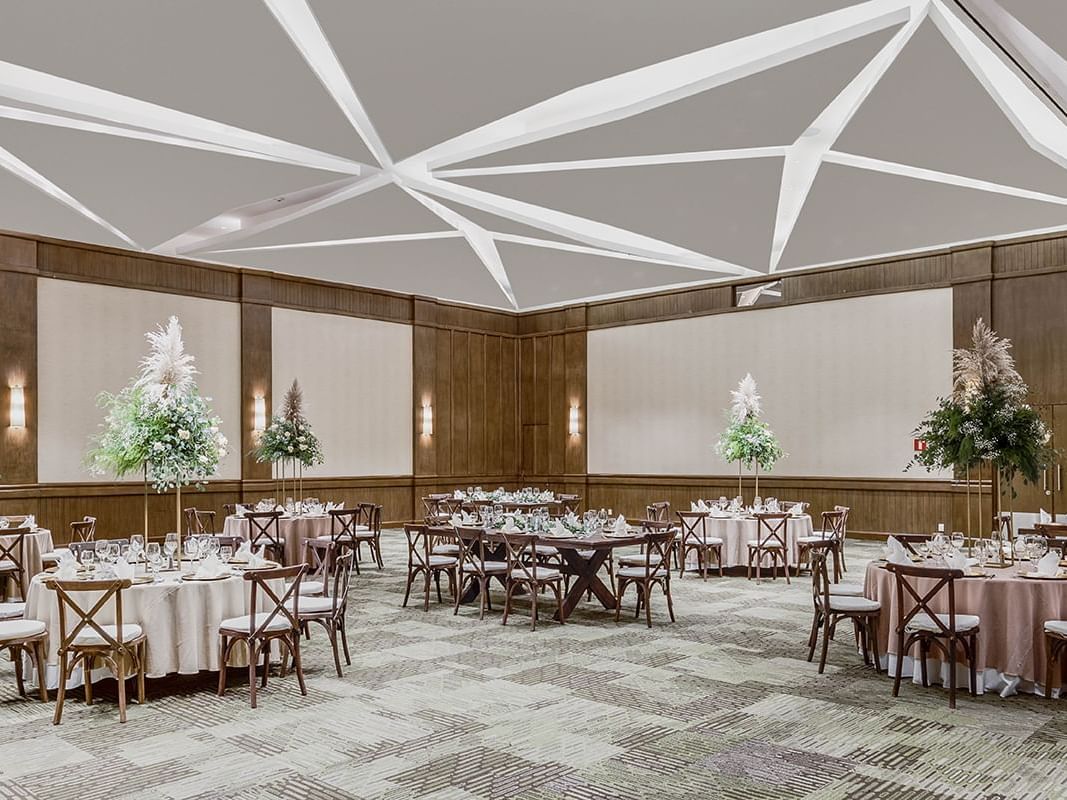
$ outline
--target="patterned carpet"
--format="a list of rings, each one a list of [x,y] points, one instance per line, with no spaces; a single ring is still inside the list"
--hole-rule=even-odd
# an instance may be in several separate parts
[[[384,536],[387,568],[356,577],[349,619],[354,664],[336,679],[324,635],[315,633],[306,651],[309,697],[300,697],[293,677],[272,679],[255,712],[248,707],[247,682],[235,671],[227,697],[216,698],[211,674],[150,682],[146,706],[131,706],[129,723],[118,725],[113,685],[101,686],[103,699],[88,709],[76,694],[58,728],[51,726],[52,706],[17,698],[10,663],[0,665],[0,798],[205,798],[525,798],[529,800],[560,798],[880,798],[1063,798],[1067,781],[1067,706],[1031,697],[961,697],[959,710],[950,713],[944,691],[905,684],[900,699],[891,698],[889,680],[864,667],[845,636],[830,648],[830,666],[822,677],[805,659],[810,605],[810,579],[756,585],[738,577],[675,581],[676,624],[669,624],[661,597],[656,600],[653,630],[628,616],[617,626],[598,603],[584,605],[565,627],[547,621],[531,633],[524,608],[501,627],[498,610],[479,623],[476,610],[403,608],[404,537],[393,531]],[[850,578],[858,581],[875,545],[849,542]]]

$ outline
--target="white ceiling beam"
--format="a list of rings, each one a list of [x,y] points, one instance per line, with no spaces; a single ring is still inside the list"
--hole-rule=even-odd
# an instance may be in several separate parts
[[[1030,147],[1063,168],[1067,168],[1067,122],[1040,99],[1028,85],[960,19],[946,8],[942,0],[933,0],[931,16],[941,33]]]
[[[483,228],[465,217],[422,193],[405,186],[401,185],[405,192],[462,234],[472,249],[481,261],[511,305],[512,309],[518,309],[518,304],[508,276],[492,236]]]
[[[610,225],[574,215],[434,178],[425,173],[421,175],[406,165],[397,166],[400,183],[444,199],[599,247],[665,261],[673,265],[733,275],[757,275],[757,271]]]
[[[213,253],[243,253],[277,251],[296,249],[304,249],[369,244],[421,241],[462,237],[462,233],[457,230],[440,231],[372,236],[344,239],[308,241],[251,247],[214,250]]]
[[[390,180],[387,174],[377,171],[356,179],[344,179],[290,193],[282,198],[272,197],[222,213],[187,231],[153,248],[154,252],[167,255],[182,255],[201,251],[214,250],[224,245],[270,229],[367,193],[388,184]]]
[[[824,157],[874,88],[926,17],[929,4],[928,0],[912,4],[911,18],[823,110],[798,138],[785,155],[768,271],[776,270],[800,215]]]
[[[911,0],[872,0],[663,61],[572,89],[446,141],[407,159],[431,169],[623,119],[795,60],[908,20]]]
[[[75,198],[6,149],[0,147],[0,166],[38,190],[96,224],[137,250],[142,250],[141,246],[122,231],[95,213]]]
[[[830,151],[824,157],[825,162],[871,171],[911,178],[919,180],[1053,204],[1067,205],[1067,197],[1058,196],[1036,191],[948,173],[837,151]]]
[[[335,101],[374,157],[383,168],[392,165],[392,160],[355,91],[345,71],[306,0],[264,0],[264,2],[327,91]]]
[[[257,133],[28,68],[0,61],[0,97],[19,102],[112,123],[256,153],[313,168],[353,175],[361,174],[365,166],[354,161]]]
[[[581,245],[573,243],[498,232],[490,232],[494,239],[499,242],[524,245],[594,256],[611,258],[665,266],[678,267],[683,267],[675,262],[615,251]]]
[[[433,177],[444,178],[471,177],[512,174],[539,173],[678,164],[750,159],[785,156],[786,146],[759,147],[615,157],[469,168],[438,170],[433,171]]]

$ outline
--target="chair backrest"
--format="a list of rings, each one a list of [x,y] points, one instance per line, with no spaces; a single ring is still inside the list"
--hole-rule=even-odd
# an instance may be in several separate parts
[[[789,517],[788,513],[758,513],[753,515],[757,522],[757,541],[760,547],[764,547],[768,545],[786,547],[786,530]]]
[[[184,511],[186,518],[186,535],[214,534],[215,530],[215,521],[216,513],[213,511],[202,511],[195,508],[186,508]]]
[[[95,553],[98,544],[105,543],[109,545],[114,544],[118,545],[120,548],[129,546],[129,539],[117,538],[119,539],[109,539],[93,540],[69,543],[67,547],[79,562],[82,561],[82,554],[87,551]]]
[[[460,548],[459,555],[460,568],[466,572],[471,572],[482,576],[486,575],[484,567],[486,546],[485,532],[482,528],[473,527],[455,526],[456,540]]]
[[[667,501],[656,501],[646,506],[646,518],[651,520],[664,521],[670,519],[670,503]]]
[[[800,513],[806,513],[811,504],[801,501],[797,501],[779,500],[779,507],[780,509],[792,512],[796,506],[800,505]]]
[[[334,558],[332,589],[330,596],[333,602],[333,612],[343,611],[347,603],[355,555],[353,549],[348,549]]]
[[[581,496],[576,494],[559,494],[558,498],[561,513],[565,514],[569,513],[578,514],[581,507]]]
[[[362,524],[366,525],[369,531],[376,534],[381,533],[382,505],[373,503],[359,503],[358,508],[362,520]]]
[[[1014,530],[1013,517],[1010,512],[1001,512],[993,517],[993,530],[1000,535],[1002,541],[1014,542]],[[1061,523],[1051,523],[1055,528],[1054,536],[1062,536],[1067,533],[1067,524]],[[1036,530],[1043,523],[1038,523],[1034,525]],[[1048,522],[1043,525],[1049,525]]]
[[[280,519],[283,513],[279,511],[269,511],[265,512],[249,512],[244,516],[249,522],[249,542],[254,548],[264,545],[283,546],[280,528]]]
[[[537,536],[521,533],[501,533],[505,548],[510,579],[522,582],[537,582],[537,572],[543,571],[544,567],[537,567]]]
[[[641,519],[643,520],[628,520],[628,523],[634,527],[640,527],[643,533],[648,533],[661,532],[674,529],[674,522],[667,520]]]
[[[237,504],[223,504],[222,507],[224,516],[231,516],[236,514],[237,508]]]
[[[847,533],[847,529],[848,519],[850,512],[850,507],[839,505],[835,505],[835,511],[842,512],[844,513],[844,524],[843,522],[844,529],[842,535],[843,538]]]
[[[813,602],[816,609],[828,609],[830,605],[830,582],[827,564],[827,557],[834,543],[833,539],[825,538],[821,541],[812,542],[810,552],[810,566],[812,577],[812,584]]]
[[[97,519],[95,517],[85,516],[83,520],[70,522],[71,534],[71,541],[89,541],[94,539]]]
[[[222,547],[228,546],[234,549],[234,553],[245,540],[241,535],[214,534],[214,538],[219,541],[219,546]]]
[[[26,576],[24,567],[25,563],[25,542],[28,529],[19,527],[0,530],[0,561],[11,561],[17,569],[17,581],[20,586],[20,596],[25,600],[26,594],[25,580]]]
[[[330,532],[331,540],[338,545],[353,545],[356,540],[356,528],[362,516],[360,507],[349,509],[333,509],[328,512],[331,521]]]
[[[956,627],[955,590],[954,581],[963,577],[963,571],[945,568],[933,568],[924,566],[889,563],[884,567],[894,574],[896,579],[897,613],[897,633],[901,634],[913,618],[922,613],[928,615],[942,635],[955,635]],[[947,625],[937,615],[931,604],[942,591],[947,593],[948,619]],[[922,593],[917,587],[919,577],[935,581],[933,587]],[[905,611],[906,602],[910,607]]]
[[[839,542],[843,540],[845,535],[845,525],[847,517],[847,512],[839,510],[822,512],[822,522],[821,539]]]
[[[678,511],[676,515],[679,521],[681,530],[681,542],[683,547],[692,540],[703,543],[706,538],[706,521],[708,517],[708,512]]]
[[[100,647],[115,650],[128,650],[124,640],[122,601],[122,591],[133,585],[129,578],[91,581],[72,581],[50,580],[46,585],[57,593],[60,639],[58,650],[62,652],[69,649],[83,629],[93,631],[101,641]],[[111,601],[114,597],[114,635],[105,630],[102,624],[97,620],[97,616]],[[99,597],[85,599],[86,593],[102,592]],[[68,611],[73,617],[73,626],[68,628]],[[82,600],[94,603],[90,608],[82,604]]]
[[[918,555],[917,546],[930,540],[931,535],[923,533],[894,533],[893,535],[902,545],[906,550],[915,555]]]
[[[245,581],[251,582],[249,624],[248,637],[259,637],[266,633],[273,620],[280,616],[289,622],[291,630],[298,631],[299,589],[306,567],[305,563],[277,568],[246,571],[243,576]],[[280,597],[273,589],[271,582],[281,579],[286,590]],[[259,612],[259,596],[264,597],[267,608]],[[266,613],[265,617],[257,623],[259,613]]]
[[[657,577],[669,577],[670,571],[670,557],[678,531],[671,528],[667,529],[648,533],[645,538],[644,545],[644,551],[646,574]]]
[[[305,538],[303,542],[305,554],[305,562],[309,567],[304,576],[304,581],[316,581],[321,582],[324,590],[328,593],[328,586],[331,564],[337,553],[342,552],[338,545],[331,540],[322,540],[315,538]]]
[[[404,528],[408,550],[408,569],[420,567],[428,570],[430,561],[430,541],[431,537],[429,526],[421,523],[405,523]]]

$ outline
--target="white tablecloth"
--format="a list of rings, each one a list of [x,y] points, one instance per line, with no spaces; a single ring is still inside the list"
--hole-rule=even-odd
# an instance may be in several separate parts
[[[147,676],[158,677],[173,673],[194,674],[202,670],[219,671],[219,648],[218,631],[221,620],[249,613],[250,584],[239,575],[216,581],[180,581],[177,572],[164,572],[159,583],[132,586],[123,592],[123,622],[140,624],[147,635]],[[48,627],[47,684],[50,689],[58,686],[58,648],[60,637],[57,595],[37,576],[30,582],[25,617],[45,622]],[[230,666],[247,666],[244,648],[236,647]],[[104,624],[114,622],[114,605],[112,601],[97,618]],[[285,587],[280,580],[271,582],[272,590],[281,597]],[[79,666],[68,686],[81,686],[82,678]],[[267,610],[272,602],[260,593],[259,610]],[[94,681],[111,675],[105,668],[94,672]],[[94,603],[79,599],[84,608],[89,609]],[[73,625],[72,613],[68,613],[68,628]]]
[[[758,523],[754,518],[717,518],[709,516],[706,520],[706,533],[708,537],[723,539],[722,553],[723,567],[748,567],[748,542],[757,540]],[[788,562],[792,567],[797,565],[799,555],[797,537],[811,535],[813,530],[811,517],[807,514],[797,517],[788,519],[785,533],[788,555]],[[771,563],[766,559],[765,564]]]
[[[27,580],[32,576],[41,572],[43,568],[41,555],[53,550],[53,542],[50,529],[38,528],[27,534],[24,540],[25,545],[23,570],[25,571]],[[4,542],[5,546],[9,546],[13,543],[15,536],[11,533],[0,532],[0,541]],[[19,595],[20,591],[12,579],[7,588],[8,596]]]
[[[331,535],[331,519],[328,515],[315,516],[305,515],[297,517],[284,516],[279,521],[279,527],[285,548],[285,564],[290,565],[303,563],[305,559],[304,539]],[[224,535],[238,535],[245,539],[249,539],[251,526],[249,520],[231,514],[225,519],[223,531]]]

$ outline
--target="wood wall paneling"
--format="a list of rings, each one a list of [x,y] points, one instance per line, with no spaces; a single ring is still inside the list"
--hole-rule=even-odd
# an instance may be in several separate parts
[[[241,307],[241,419],[242,477],[246,479],[271,478],[271,464],[258,462],[251,453],[257,442],[257,436],[254,431],[255,397],[264,397],[266,421],[270,420],[272,412],[272,314],[270,306],[258,303],[242,302]]]
[[[0,484],[33,484],[38,480],[37,461],[38,424],[37,403],[37,277],[31,272],[33,255],[22,241],[0,236],[0,259],[10,259],[18,270],[0,271],[0,295],[3,299],[3,311],[0,315]],[[23,387],[25,426],[16,428],[11,426],[12,389],[15,385]]]

